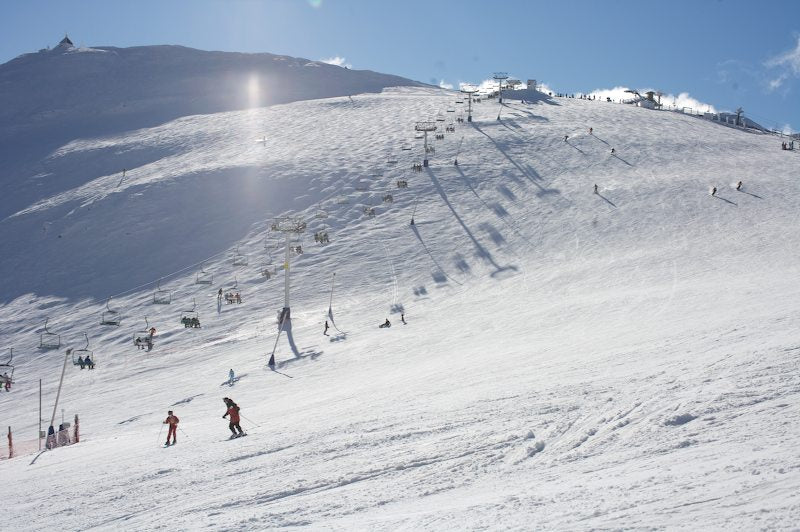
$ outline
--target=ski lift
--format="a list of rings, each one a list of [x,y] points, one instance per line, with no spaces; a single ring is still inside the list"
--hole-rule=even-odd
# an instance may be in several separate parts
[[[415,139],[422,139],[424,135],[422,132],[419,132],[415,133]]]
[[[407,143],[406,143],[401,146],[401,150],[406,151],[410,151],[412,148],[411,144]]]
[[[109,297],[107,301],[106,307],[106,311],[103,312],[101,318],[101,325],[119,326],[121,323],[121,316],[117,310],[110,309],[109,305],[111,297]]]
[[[161,278],[157,283],[157,289],[154,293],[153,298],[153,303],[161,305],[167,304],[171,304],[172,294],[171,290],[165,290],[161,288],[160,284]]]
[[[44,327],[44,332],[40,334],[40,349],[57,349],[61,347],[61,342],[60,335],[53,333],[48,330],[47,325],[49,318],[46,319]]]
[[[348,196],[344,195],[340,196],[339,196],[336,201],[337,204],[349,204],[350,202],[350,200]]]
[[[324,245],[330,243],[328,232],[323,228],[322,230],[315,232],[314,237],[315,242]]]
[[[143,342],[145,338],[150,337],[151,333],[151,328],[147,316],[144,317],[146,324],[144,330],[135,332],[133,335],[133,341],[136,346],[137,344],[137,339]]]
[[[233,256],[233,266],[247,266],[249,261],[246,255],[240,254],[238,250],[238,245]]]
[[[7,391],[10,391],[11,384],[15,383],[13,379],[14,371],[14,365],[12,364],[13,358],[13,348],[9,348],[9,359],[4,363],[0,364],[0,386],[5,387]]]
[[[260,272],[262,276],[267,280],[271,279],[277,272],[275,267],[270,263],[262,267]]]
[[[200,328],[199,315],[196,309],[196,302],[193,297],[193,306],[191,310],[185,310],[181,312],[181,324],[183,324],[185,328]]]
[[[397,163],[398,162],[397,158],[394,154],[390,154],[387,158],[387,164],[388,164],[392,165]]]
[[[408,186],[408,184],[407,180],[398,180],[397,183],[397,188],[401,189],[402,188],[407,188]]]
[[[86,360],[90,361],[88,364],[92,367],[96,362],[96,360],[92,350],[89,349],[89,342],[87,333],[84,333],[86,343],[85,347],[80,349],[76,349],[72,351],[72,359],[73,365],[77,366],[82,364],[86,364]]]
[[[437,115],[436,120],[437,122],[441,122],[445,121],[445,118],[440,111]]]
[[[450,113],[454,113],[455,111],[455,109],[453,108],[447,108],[446,112]]]
[[[389,203],[389,204],[393,203],[393,196],[390,194],[385,194],[382,199],[384,203]]]
[[[367,206],[363,208],[363,213],[370,218],[375,216],[376,212],[374,207]]]
[[[230,303],[242,303],[242,295],[238,287],[238,276],[235,276],[233,285],[230,291],[231,298],[226,297],[226,301]],[[238,298],[237,296],[238,293]]]
[[[205,265],[201,264],[201,269],[196,275],[196,279],[195,283],[200,284],[211,285],[213,282],[213,274],[204,270],[204,266]]]
[[[454,102],[457,104],[462,104],[464,103],[463,99],[458,99]]]

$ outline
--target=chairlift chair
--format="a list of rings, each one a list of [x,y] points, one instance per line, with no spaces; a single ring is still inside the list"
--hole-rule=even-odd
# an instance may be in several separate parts
[[[53,333],[48,330],[47,325],[49,318],[47,318],[44,327],[44,332],[40,334],[40,349],[57,349],[61,347],[61,342],[60,335]]]
[[[454,113],[455,111],[455,109],[453,108],[447,108],[446,112],[447,111],[449,113]]]
[[[384,203],[393,203],[393,196],[390,194],[386,194],[382,197]]]
[[[88,356],[93,365],[96,364],[96,360],[92,350],[89,349],[89,342],[87,333],[84,333],[86,344],[84,348],[72,350],[72,359],[73,365],[77,366],[80,365],[79,358],[85,361]]]
[[[370,186],[369,182],[365,181],[361,181],[355,185],[355,190],[360,192],[364,192],[369,190]]]
[[[324,219],[328,217],[328,215],[327,211],[326,211],[321,208],[319,208],[315,214],[315,218],[320,219]]]
[[[406,143],[401,146],[401,150],[406,151],[410,151],[412,148],[411,144]]]
[[[201,264],[201,269],[196,275],[196,279],[195,283],[198,284],[210,285],[213,284],[213,274],[204,270],[204,265]]]
[[[348,196],[344,195],[340,196],[339,196],[336,201],[337,204],[349,204],[350,202],[350,200]]]
[[[249,262],[247,255],[240,254],[237,247],[234,253],[233,258],[233,266],[247,266]]]
[[[118,311],[109,308],[110,298],[109,296],[106,306],[106,310],[102,313],[101,320],[101,325],[120,326],[122,317]]]
[[[408,187],[408,183],[407,180],[398,180],[397,183],[397,188],[406,188]]]
[[[193,308],[190,310],[183,310],[181,313],[181,324],[183,324],[185,328],[199,328],[199,315],[196,309],[196,302],[193,297]],[[192,325],[196,320],[197,326]]]
[[[397,163],[398,162],[397,158],[394,154],[390,154],[387,158],[387,164],[388,164],[392,165]]]
[[[133,341],[135,345],[138,338],[143,340],[150,336],[150,331],[151,327],[150,327],[148,319],[146,315],[144,318],[146,323],[145,327],[143,331],[138,331],[133,334]]]
[[[6,387],[10,390],[10,385],[16,382],[13,380],[14,372],[14,365],[12,364],[13,358],[13,348],[9,348],[9,359],[4,363],[0,364],[0,387]],[[8,382],[5,382],[5,379],[8,379]]]
[[[172,294],[171,290],[165,290],[161,288],[160,283],[161,279],[160,278],[157,284],[157,289],[153,295],[153,303],[161,305],[171,304]]]

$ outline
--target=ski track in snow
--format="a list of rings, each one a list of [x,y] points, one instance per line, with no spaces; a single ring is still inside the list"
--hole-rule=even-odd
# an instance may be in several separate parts
[[[412,124],[453,105],[454,93],[434,89],[400,88],[373,94],[190,117],[112,137],[77,139],[50,154],[46,166],[55,173],[80,163],[87,173],[84,184],[26,206],[1,224],[21,223],[17,254],[4,269],[49,279],[75,278],[75,289],[130,287],[162,277],[174,303],[152,305],[155,284],[114,298],[109,304],[123,313],[122,327],[100,327],[101,296],[42,292],[17,297],[0,307],[0,345],[15,346],[15,388],[0,395],[1,420],[23,441],[35,435],[39,377],[44,380],[45,416],[51,406],[64,353],[35,350],[45,317],[66,346],[81,346],[87,330],[98,361],[93,372],[68,367],[60,406],[81,416],[83,440],[79,445],[0,462],[6,521],[17,530],[64,529],[269,529],[283,527],[342,530],[694,528],[699,529],[794,529],[800,514],[799,402],[797,282],[798,158],[775,149],[776,138],[737,131],[683,115],[582,100],[558,99],[531,105],[508,102],[498,122],[496,100],[476,104],[474,124],[462,124],[438,142],[429,169],[415,174],[409,168],[422,157]],[[282,334],[276,354],[282,376],[264,368],[277,334],[276,313],[283,304],[283,271],[265,281],[265,230],[273,217],[295,210],[308,222],[308,233],[329,230],[331,243],[321,247],[302,237],[303,254],[292,258],[292,348]],[[119,174],[92,175],[107,159],[127,150],[141,150],[151,161]],[[231,395],[241,407],[247,438],[228,441],[222,395]],[[322,336],[332,273],[337,273],[333,312],[346,334]],[[181,419],[177,445],[163,450],[161,423],[171,407]],[[245,191],[236,204],[216,212],[215,179]],[[130,339],[146,324],[158,328],[153,352],[136,351]],[[230,289],[235,279],[245,303],[216,307],[216,289]],[[195,284],[197,269],[166,275],[208,256],[203,268],[214,275],[213,286]],[[202,329],[184,329],[178,321],[195,299]],[[386,316],[403,311],[409,324],[377,329]],[[197,224],[196,239],[167,229],[187,220]],[[149,258],[128,250],[142,249],[154,233],[161,235]],[[230,367],[245,379],[219,389]],[[250,264],[234,268],[231,256],[237,247]],[[712,183],[730,203],[707,195]],[[379,207],[374,220],[363,215],[366,206]],[[408,179],[409,189],[396,189],[397,179]],[[398,164],[385,164],[389,152],[398,155]],[[744,180],[744,194],[728,184]],[[313,217],[321,203],[329,217]],[[462,138],[458,167],[451,164]],[[415,226],[408,224],[417,197]],[[355,190],[367,178],[370,190]]]

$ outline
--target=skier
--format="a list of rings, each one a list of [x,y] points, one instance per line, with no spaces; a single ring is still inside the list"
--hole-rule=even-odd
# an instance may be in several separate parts
[[[741,180],[737,182],[736,189],[738,191],[742,190],[741,189],[743,184]]]
[[[404,318],[404,313],[401,313],[401,321],[403,324],[407,324],[407,323]]]
[[[615,154],[615,150],[613,147],[611,150],[611,154],[613,155]]]
[[[242,437],[244,433],[240,425],[239,407],[234,401],[227,397],[223,399],[227,407],[227,412],[221,417],[225,418],[230,415],[229,428],[232,433],[231,438]]]
[[[391,327],[391,324],[387,317],[385,322],[378,327],[381,328],[387,328]]]
[[[589,129],[589,134],[592,135],[593,133],[593,129],[591,126]]]
[[[223,290],[221,287],[218,292],[218,304],[221,304],[222,299],[223,295]]]
[[[229,374],[228,385],[231,386],[233,385],[235,381],[235,376],[234,371],[232,368],[229,370]]]
[[[712,187],[711,191],[711,195],[714,196],[715,196],[716,192],[717,192],[717,188],[715,186],[713,187]]]
[[[167,419],[162,423],[169,425],[167,440],[165,446],[170,446],[170,438],[172,438],[172,445],[177,444],[177,429],[179,421],[178,417],[174,415],[172,410],[169,410]]]
[[[568,139],[568,135],[565,135],[564,138],[565,143]]]
[[[328,336],[328,332],[329,326],[328,322],[326,319],[324,326],[324,335]]]
[[[598,194],[598,185],[596,184],[594,184],[594,194]]]

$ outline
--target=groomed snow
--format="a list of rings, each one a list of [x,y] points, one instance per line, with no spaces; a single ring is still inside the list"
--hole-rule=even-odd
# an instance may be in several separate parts
[[[19,238],[27,253],[4,252],[22,278],[38,279],[0,309],[0,346],[15,346],[16,386],[0,396],[0,421],[23,440],[37,434],[38,379],[43,378],[48,421],[64,353],[36,350],[44,318],[67,346],[82,347],[85,330],[98,359],[95,371],[68,367],[60,406],[81,416],[83,441],[78,445],[0,462],[3,523],[13,529],[269,529],[283,527],[338,530],[683,528],[688,529],[794,529],[800,515],[800,389],[798,324],[798,152],[781,151],[777,138],[726,128],[692,117],[601,102],[557,98],[528,105],[510,101],[498,122],[496,100],[475,105],[475,120],[436,142],[430,168],[415,174],[409,167],[421,159],[421,140],[413,139],[413,123],[455,106],[454,93],[435,89],[399,88],[371,94],[180,118],[159,126],[98,138],[80,138],[63,145],[45,161],[54,176],[79,164],[91,171],[76,186],[35,199],[1,223],[37,234],[35,245]],[[292,347],[282,335],[277,347],[278,374],[264,366],[277,334],[275,314],[283,305],[283,271],[269,281],[260,276],[267,228],[274,216],[290,212],[304,216],[310,225],[292,269]],[[105,296],[163,277],[161,288],[173,291],[172,305],[152,305],[153,283],[111,300],[125,317],[120,328],[98,326]],[[238,401],[248,438],[229,441],[222,396]],[[130,341],[146,317],[159,330],[152,353],[137,351]],[[179,444],[165,450],[159,430],[169,408],[181,418]],[[245,303],[217,307],[215,292],[236,280]],[[178,317],[195,299],[203,329],[183,329]],[[193,283],[199,266],[168,276],[209,256],[203,267],[215,275],[213,287]],[[335,271],[333,310],[339,330],[321,335]],[[250,265],[233,268],[230,256],[238,246]],[[138,153],[137,165],[115,164],[116,155]],[[311,233],[327,229],[331,244],[315,245]],[[222,386],[230,367],[242,377],[233,387]],[[361,180],[370,180],[369,192],[354,191]],[[375,218],[364,217],[364,206],[375,206]],[[321,204],[329,218],[313,217]],[[388,316],[391,329],[376,328]]]

